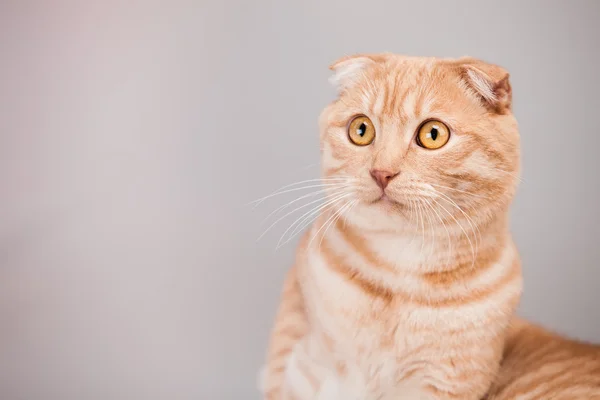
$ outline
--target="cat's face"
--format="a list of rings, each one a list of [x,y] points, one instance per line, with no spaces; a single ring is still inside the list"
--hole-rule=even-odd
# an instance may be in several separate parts
[[[464,214],[482,224],[498,212],[505,212],[514,194],[519,174],[519,136],[516,122],[511,111],[511,92],[507,74],[502,68],[472,59],[447,60],[405,57],[394,55],[348,57],[333,65],[334,79],[339,88],[339,97],[323,111],[320,120],[323,179],[331,186],[330,195],[340,197],[339,208],[348,203],[349,217],[382,227],[421,223],[419,215],[446,221],[462,218]]]

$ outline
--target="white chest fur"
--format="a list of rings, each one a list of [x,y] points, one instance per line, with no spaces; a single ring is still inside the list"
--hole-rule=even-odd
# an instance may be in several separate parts
[[[465,342],[485,342],[487,334],[494,333],[486,331],[487,321],[509,318],[498,313],[496,305],[506,300],[498,297],[484,301],[446,307],[431,307],[400,302],[391,304],[383,299],[367,295],[356,284],[326,265],[323,257],[317,251],[307,258],[306,298],[312,326],[310,337],[297,348],[295,354],[317,366],[319,386],[318,392],[306,397],[326,400],[433,399],[424,386],[429,382],[447,380],[447,372],[440,368],[440,344],[444,345],[444,352],[460,351]],[[450,332],[472,325],[472,330],[463,331],[458,338]],[[302,371],[290,365],[289,376]],[[513,296],[508,292],[499,296]],[[329,337],[329,346],[323,343]]]

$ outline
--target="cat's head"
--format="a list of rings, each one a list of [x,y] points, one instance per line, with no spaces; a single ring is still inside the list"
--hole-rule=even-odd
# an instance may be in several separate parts
[[[338,206],[348,205],[348,217],[378,227],[407,225],[407,221],[418,224],[417,212],[442,220],[463,219],[464,214],[477,223],[484,223],[499,213],[505,213],[516,189],[519,171],[519,137],[517,124],[511,109],[511,88],[507,73],[503,68],[472,58],[446,59],[408,57],[390,54],[348,56],[334,63],[332,81],[338,89],[338,98],[325,108],[320,118],[323,181],[331,187],[329,195],[339,197]]]

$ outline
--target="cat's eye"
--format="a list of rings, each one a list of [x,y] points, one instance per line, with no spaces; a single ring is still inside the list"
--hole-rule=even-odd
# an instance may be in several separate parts
[[[422,147],[433,150],[438,149],[445,145],[449,141],[450,135],[449,128],[442,122],[438,120],[429,120],[420,126],[417,135],[417,143]]]
[[[353,118],[350,122],[348,126],[348,135],[351,141],[355,144],[359,146],[364,146],[368,145],[374,141],[375,135],[375,129],[373,124],[369,118],[363,115],[360,115]]]

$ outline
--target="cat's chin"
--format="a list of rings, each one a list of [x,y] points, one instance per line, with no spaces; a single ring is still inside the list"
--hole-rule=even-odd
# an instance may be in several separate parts
[[[403,231],[409,226],[411,221],[409,208],[393,201],[363,200],[350,210],[352,211],[346,216],[348,220],[361,228],[368,230]]]
[[[384,208],[384,209],[392,211],[401,211],[405,209],[405,205],[397,201],[390,197],[384,192],[380,197],[372,202],[373,205]]]
[[[360,202],[361,206],[357,207],[357,211],[371,221],[380,223],[384,221],[392,222],[396,224],[407,219],[409,215],[410,208],[406,205],[394,199],[388,195],[384,194],[374,199],[364,200]]]

